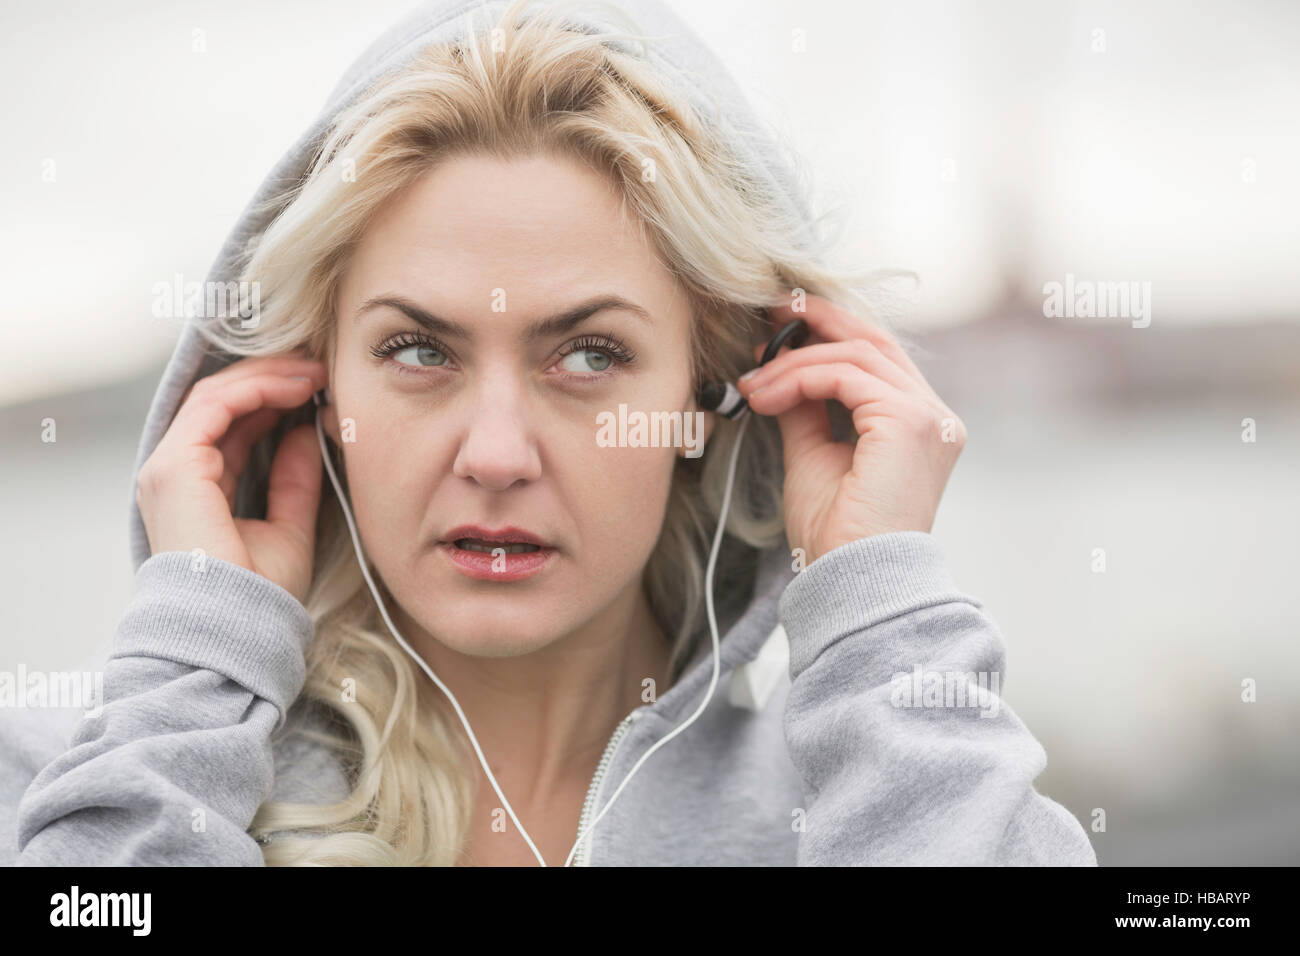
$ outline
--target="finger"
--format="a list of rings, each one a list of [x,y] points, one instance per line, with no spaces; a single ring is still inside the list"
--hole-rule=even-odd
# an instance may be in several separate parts
[[[175,433],[175,441],[188,445],[213,445],[224,436],[236,419],[264,407],[270,407],[288,410],[304,404],[315,390],[323,386],[326,373],[323,368],[314,376],[306,379],[270,374],[241,379],[222,385],[214,384],[200,392],[196,392],[181,410],[168,434]]]
[[[754,368],[767,367],[759,365],[768,346],[768,340],[753,347],[752,352],[754,359]],[[778,357],[787,353],[793,350],[788,344],[782,346],[782,350],[778,353]],[[782,323],[778,324],[774,324],[773,336],[775,336],[776,332],[787,323]],[[772,360],[772,363],[776,360],[775,356]]]
[[[214,385],[223,385],[257,375],[272,373],[286,375],[310,375],[324,364],[311,358],[304,352],[296,350],[292,352],[271,356],[255,356],[240,359],[192,383],[183,396],[180,405],[184,404],[201,383],[205,388]]]
[[[812,365],[793,369],[749,395],[747,401],[753,411],[767,415],[780,415],[802,402],[832,399],[839,401],[850,411],[859,436],[870,429],[870,419],[883,414],[879,407],[881,403],[905,400],[906,396],[895,387],[847,362]]]
[[[787,472],[792,468],[795,461],[819,447],[834,442],[829,414],[824,401],[816,400],[799,402],[776,416],[781,435],[784,461]]]
[[[282,441],[273,461],[268,490],[267,520],[270,524],[292,530],[301,536],[309,555],[314,547],[315,528],[320,496],[322,464],[317,436],[314,425],[304,424],[289,431]]]
[[[284,414],[280,409],[265,408],[244,416],[234,424],[217,446],[223,457],[224,470],[219,484],[233,511],[235,493],[239,479],[247,464],[252,447],[272,429]]]
[[[848,340],[811,345],[785,352],[736,384],[743,395],[749,389],[761,387],[791,369],[819,363],[849,362],[893,385],[901,391],[920,393],[919,397],[929,400],[929,395],[918,389],[914,380],[883,354],[875,344],[866,339],[859,338]]]
[[[796,318],[804,318],[814,332],[827,341],[866,338],[878,347],[882,353],[938,400],[931,387],[915,364],[902,348],[900,343],[884,328],[820,296],[808,295],[805,301],[806,311],[796,312],[791,304],[783,300],[770,310],[774,321],[791,321]]]

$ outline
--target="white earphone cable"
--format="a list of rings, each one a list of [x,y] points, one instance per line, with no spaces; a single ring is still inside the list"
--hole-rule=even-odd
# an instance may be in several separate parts
[[[459,703],[451,691],[408,644],[395,627],[371,577],[348,501],[341,487],[331,461],[322,423],[322,410],[318,405],[316,415],[316,429],[323,461],[343,511],[362,573],[385,623],[402,648],[417,662],[438,688],[448,697],[468,736],[480,763],[493,789],[541,866],[547,864],[506,798],[491,771],[479,744]],[[732,451],[719,521],[706,571],[706,605],[713,643],[713,671],[707,695],[691,717],[653,745],[635,764],[603,809],[580,835],[565,860],[565,866],[570,865],[574,854],[582,842],[608,810],[631,778],[649,756],[665,743],[685,730],[703,711],[711,699],[718,680],[720,667],[720,648],[714,609],[712,581],[714,569],[727,516],[740,445],[748,422],[748,409],[740,414],[741,422]]]
[[[565,862],[568,867],[577,848],[609,809],[635,773],[650,756],[669,740],[681,733],[700,716],[711,700],[718,681],[720,670],[720,645],[713,600],[713,574],[726,521],[739,451],[749,419],[749,412],[747,408],[739,414],[740,423],[733,446],[719,520],[712,545],[709,561],[706,568],[705,591],[707,615],[711,632],[713,656],[713,668],[710,683],[704,698],[691,716],[648,749],[633,766],[608,802],[578,839]]]

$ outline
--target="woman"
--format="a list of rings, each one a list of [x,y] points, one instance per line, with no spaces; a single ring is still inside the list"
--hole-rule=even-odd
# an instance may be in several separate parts
[[[466,19],[471,3],[429,3],[379,40],[347,74],[319,120],[277,167],[234,231],[211,278],[258,290],[257,312],[201,317],[186,328],[154,403],[142,443],[135,517],[136,589],[109,664],[103,717],[79,725],[70,748],[38,773],[18,806],[18,863],[657,864],[1096,863],[1084,830],[1064,809],[1032,789],[1044,751],[997,695],[1004,649],[995,624],[951,582],[929,529],[965,430],[867,306],[865,280],[831,271],[792,172],[716,62],[662,5],[625,2],[647,45],[616,34],[616,9],[490,4],[491,21]],[[700,385],[737,381],[776,331],[800,318],[812,335],[736,384],[751,410],[737,421],[699,408]],[[628,413],[683,415],[672,441],[599,440],[597,424]],[[956,674],[960,695],[982,688],[979,705],[929,695],[934,674]],[[828,411],[847,412],[847,440],[838,440]]]

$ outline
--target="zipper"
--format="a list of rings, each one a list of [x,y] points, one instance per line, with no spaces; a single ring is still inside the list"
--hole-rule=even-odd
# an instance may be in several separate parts
[[[640,717],[644,708],[640,707],[627,715],[616,728],[606,746],[589,787],[583,806],[575,840],[582,835],[595,811],[603,787],[604,779],[614,755],[632,724]],[[593,835],[588,835],[579,847],[571,865],[576,867],[589,865],[589,845]]]

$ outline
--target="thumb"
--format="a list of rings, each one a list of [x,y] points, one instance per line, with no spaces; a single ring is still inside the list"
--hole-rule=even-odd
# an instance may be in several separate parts
[[[320,497],[322,466],[317,436],[313,425],[305,424],[290,430],[282,440],[272,463],[268,492],[267,521],[274,526],[295,531],[305,543],[309,554],[314,547],[314,537]]]

